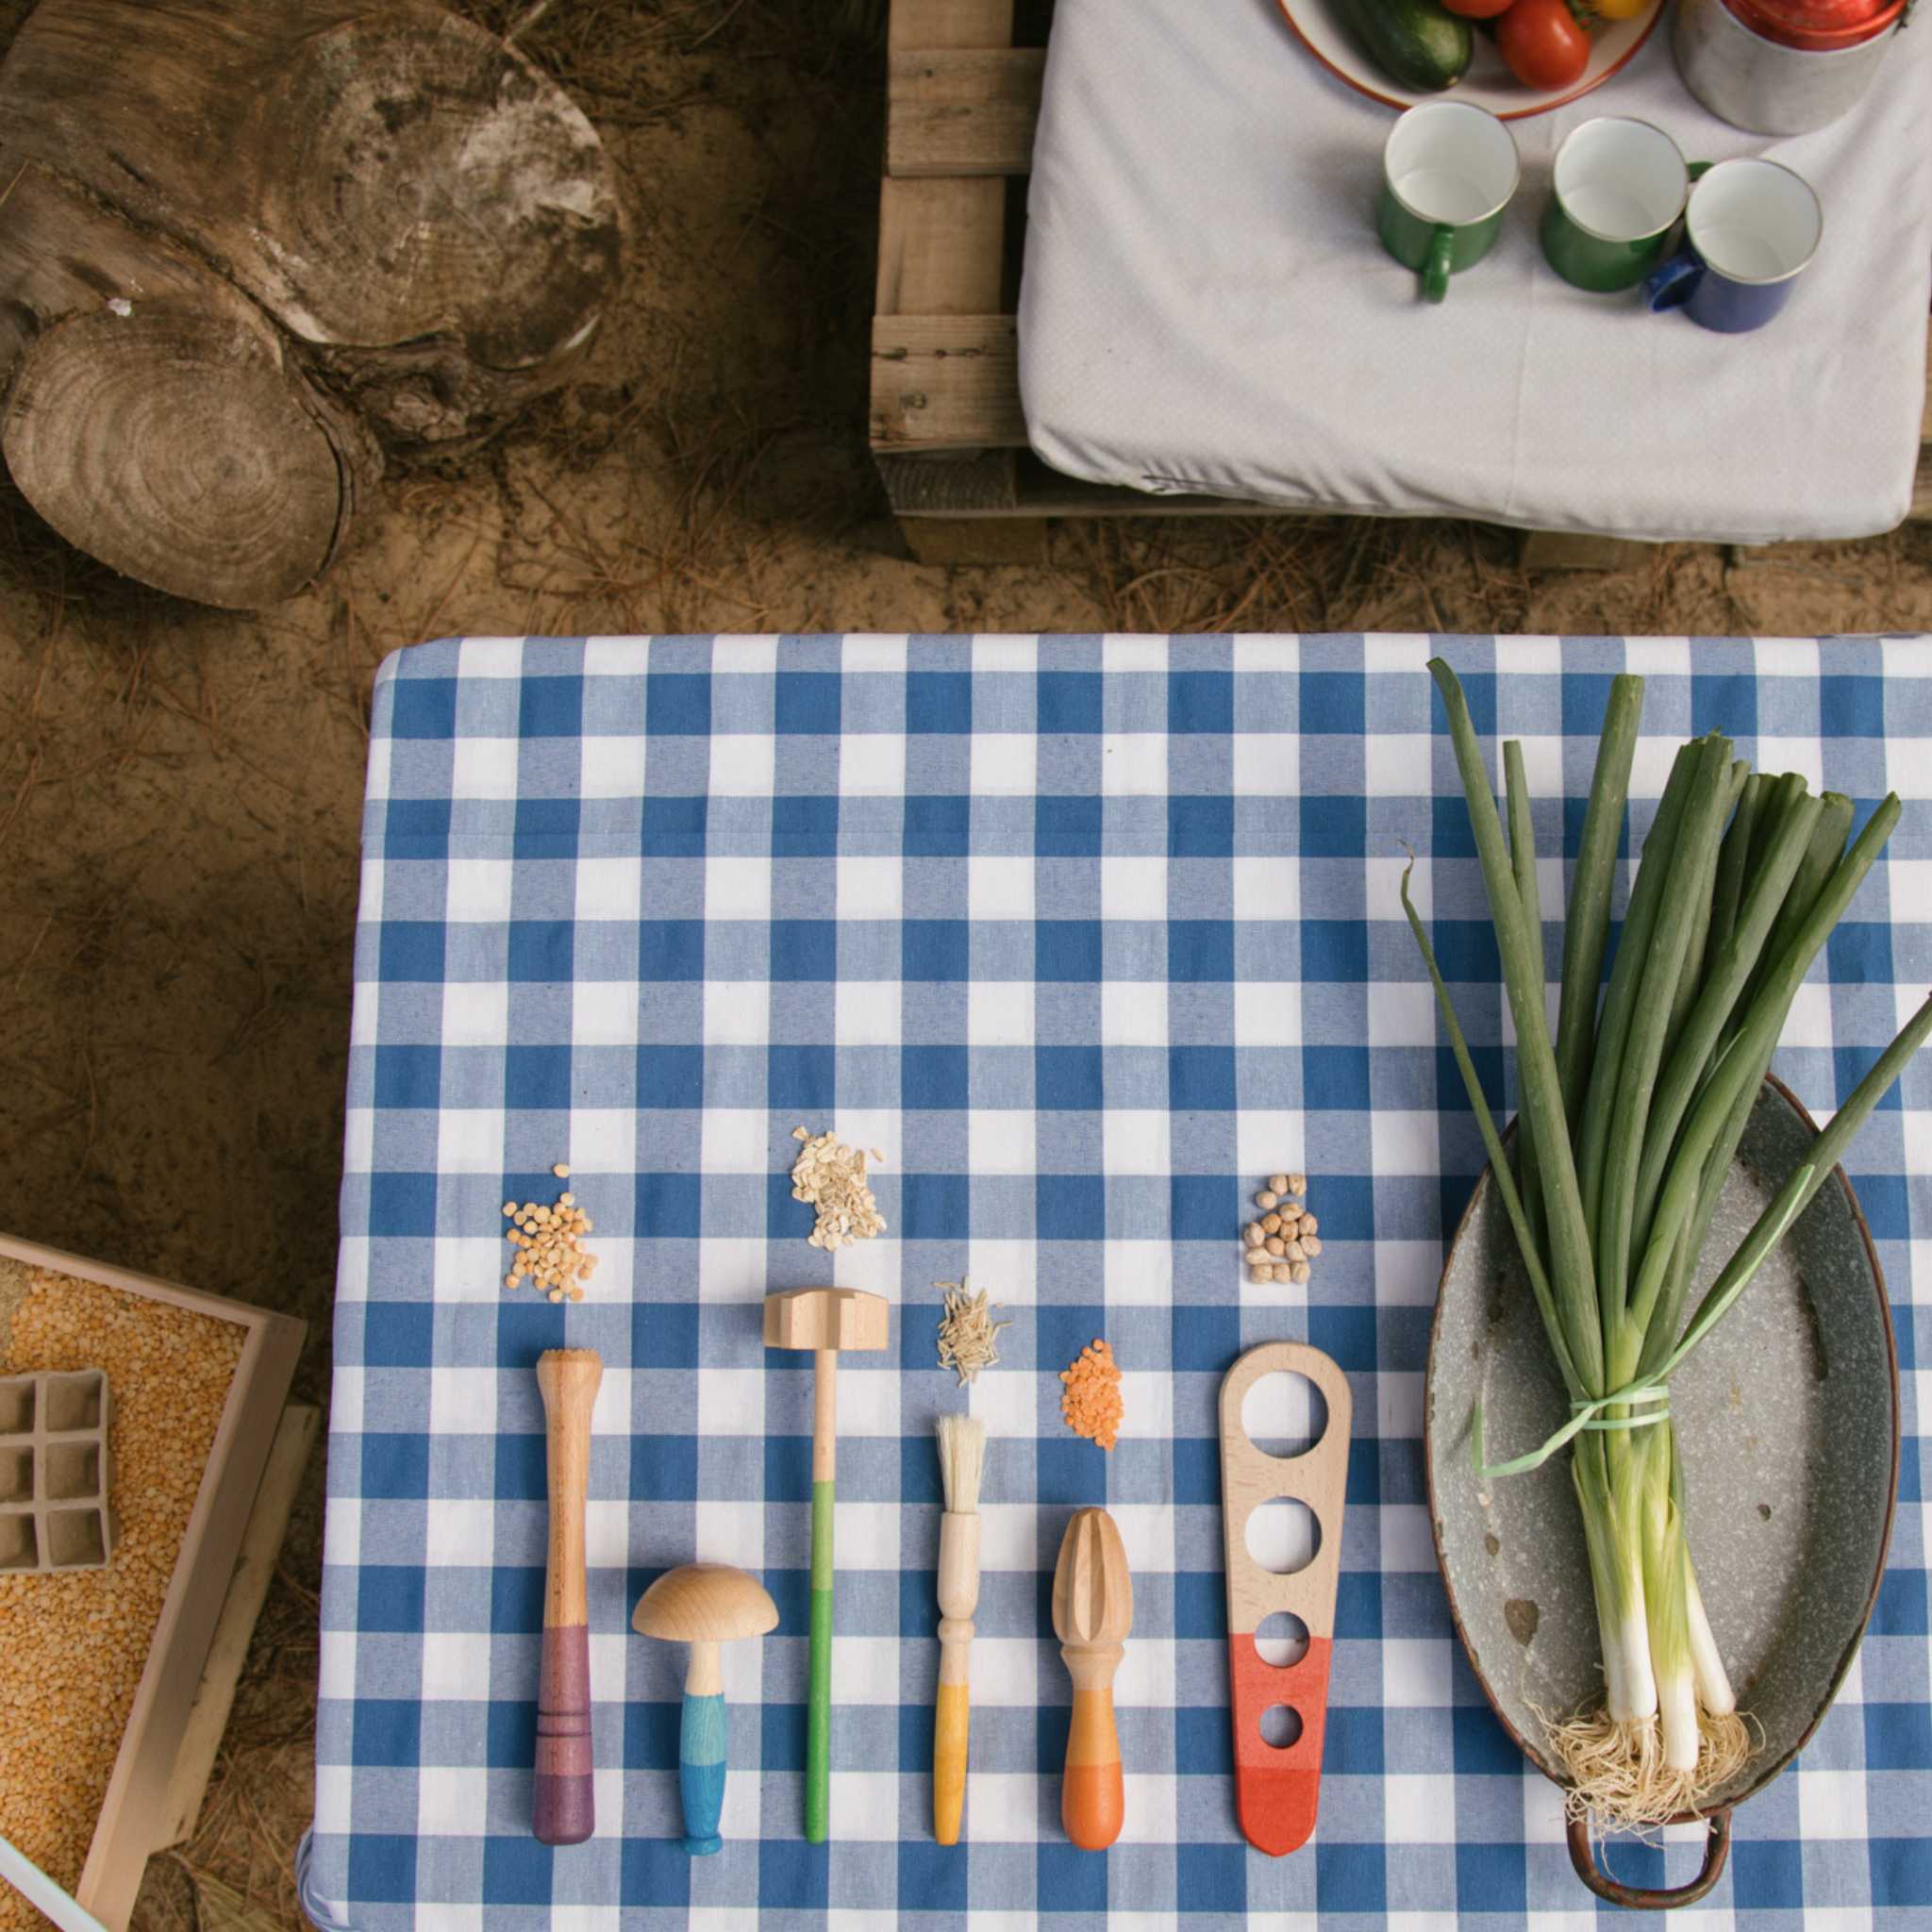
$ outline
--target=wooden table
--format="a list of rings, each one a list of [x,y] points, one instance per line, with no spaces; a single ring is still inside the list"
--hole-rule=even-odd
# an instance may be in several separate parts
[[[1053,0],[890,0],[888,115],[870,392],[870,445],[893,511],[915,557],[930,563],[1040,561],[1053,520],[1100,516],[1305,515],[1309,512],[1220,497],[1158,495],[1079,481],[1053,470],[1029,450],[1019,394],[1016,313],[1025,200]],[[1536,531],[1525,536],[1524,563],[1531,568],[1606,567],[1632,561],[1654,546],[1614,538]],[[1922,452],[1911,518],[1932,516],[1932,454]]]

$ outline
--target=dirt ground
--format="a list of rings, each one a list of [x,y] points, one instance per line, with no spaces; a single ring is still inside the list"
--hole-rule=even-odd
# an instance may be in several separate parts
[[[313,1324],[297,1394],[325,1401],[360,793],[372,670],[391,648],[446,633],[726,630],[1345,629],[1766,633],[1932,628],[1932,530],[1740,560],[1709,547],[1662,548],[1641,572],[1525,578],[1510,534],[1452,523],[1137,523],[1058,531],[1050,567],[938,570],[907,559],[868,465],[863,428],[884,52],[879,0],[464,0],[575,92],[619,159],[632,228],[625,291],[582,378],[464,466],[393,470],[354,548],[325,584],[258,617],[214,613],[143,591],[70,551],[0,486],[0,872],[10,914],[0,929],[0,1150],[18,1199],[0,1220],[9,1231],[299,1313]],[[292,1851],[308,1816],[323,1482],[319,1455],[295,1517],[197,1837],[152,1868],[137,1923],[155,1927],[296,1924]],[[0,0],[0,40],[27,8]]]

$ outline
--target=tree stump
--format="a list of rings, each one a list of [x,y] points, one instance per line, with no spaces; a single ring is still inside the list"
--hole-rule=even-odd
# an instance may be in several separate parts
[[[388,451],[463,448],[486,437],[576,366],[617,284],[621,228],[610,162],[590,123],[552,82],[498,39],[432,5],[348,0],[42,0],[0,66],[0,445],[22,493],[64,537],[128,575],[199,602],[246,609],[286,597],[326,569]]]

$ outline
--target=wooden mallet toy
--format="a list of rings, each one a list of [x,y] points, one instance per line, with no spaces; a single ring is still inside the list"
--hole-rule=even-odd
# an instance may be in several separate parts
[[[540,1673],[532,1831],[538,1841],[553,1845],[575,1844],[591,1838],[595,1825],[585,1554],[585,1506],[589,1469],[591,1412],[603,1371],[601,1357],[591,1349],[545,1350],[535,1370],[546,1414],[548,1545]]]
[[[656,1639],[686,1641],[690,1646],[679,1739],[679,1781],[688,1852],[698,1857],[717,1853],[724,1843],[719,1832],[726,1774],[728,1726],[719,1654],[720,1643],[770,1631],[778,1621],[776,1607],[765,1590],[747,1573],[726,1564],[695,1563],[669,1571],[647,1588],[635,1608],[631,1623],[641,1634]]]
[[[1053,1624],[1073,1682],[1073,1705],[1062,1790],[1062,1824],[1072,1842],[1085,1849],[1105,1850],[1118,1840],[1124,1817],[1124,1778],[1113,1704],[1113,1683],[1132,1624],[1132,1590],[1124,1543],[1117,1525],[1105,1509],[1092,1507],[1078,1510],[1068,1524],[1058,1555],[1052,1594]]]
[[[765,1299],[763,1337],[766,1347],[814,1351],[809,1672],[805,1797],[805,1837],[808,1842],[824,1842],[828,1833],[830,1669],[833,1623],[834,1529],[837,1364],[841,1351],[883,1349],[888,1345],[890,1304],[878,1294],[825,1287],[775,1292]]]

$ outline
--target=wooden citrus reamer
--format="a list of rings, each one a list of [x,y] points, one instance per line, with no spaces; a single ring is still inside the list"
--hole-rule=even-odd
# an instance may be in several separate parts
[[[1067,1524],[1057,1563],[1052,1599],[1054,1627],[1074,1688],[1062,1790],[1062,1824],[1072,1841],[1084,1849],[1105,1850],[1118,1839],[1124,1817],[1124,1779],[1113,1704],[1113,1683],[1132,1624],[1132,1590],[1124,1543],[1117,1525],[1104,1508],[1091,1507],[1077,1511]]]
[[[591,1414],[603,1370],[601,1357],[592,1349],[546,1350],[538,1359],[536,1374],[546,1414],[548,1538],[538,1707],[532,1831],[541,1842],[556,1845],[582,1842],[594,1829],[594,1797],[588,1635],[585,1523]]]
[[[805,1797],[805,1837],[808,1842],[824,1842],[828,1834],[830,1677],[833,1606],[837,1362],[840,1351],[883,1349],[888,1343],[890,1305],[883,1297],[859,1291],[824,1288],[777,1291],[765,1299],[763,1337],[766,1347],[814,1351],[809,1670]]]
[[[1330,1357],[1306,1344],[1281,1341],[1260,1344],[1241,1356],[1223,1381],[1220,1403],[1224,1551],[1237,1812],[1244,1837],[1257,1849],[1278,1857],[1304,1844],[1316,1825],[1352,1416],[1352,1396],[1346,1378]],[[1326,1405],[1327,1421],[1321,1438],[1302,1455],[1283,1458],[1266,1454],[1248,1438],[1241,1420],[1244,1398],[1259,1377],[1277,1371],[1302,1374],[1319,1390]],[[1308,1565],[1287,1575],[1265,1571],[1247,1550],[1246,1528],[1253,1510],[1278,1496],[1301,1500],[1313,1511],[1321,1534]],[[1255,1633],[1266,1617],[1284,1610],[1299,1618],[1308,1632],[1308,1649],[1298,1660],[1279,1667],[1260,1657]],[[1261,1717],[1274,1706],[1288,1706],[1300,1721],[1300,1735],[1285,1747],[1272,1745],[1261,1733]]]

